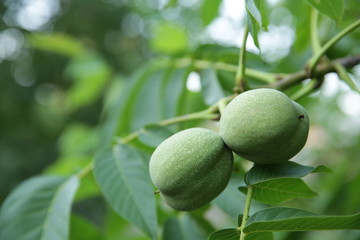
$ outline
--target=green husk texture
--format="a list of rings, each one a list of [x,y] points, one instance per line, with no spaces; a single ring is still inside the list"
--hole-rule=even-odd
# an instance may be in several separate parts
[[[231,150],[227,148],[220,136],[214,132],[210,130],[202,128],[191,128],[177,133],[162,142],[154,152],[150,160],[149,169],[151,178],[154,184],[159,190],[168,205],[178,210],[189,211],[200,207],[208,203],[222,192],[228,183],[233,167],[233,155]]]
[[[257,89],[245,92],[241,94],[228,104],[223,113],[220,120],[220,134],[227,146],[240,156],[256,163],[263,164],[273,164],[288,160],[298,153],[302,149],[306,142],[309,129],[309,118],[304,108],[298,104],[294,102],[283,93],[277,90],[271,89]]]

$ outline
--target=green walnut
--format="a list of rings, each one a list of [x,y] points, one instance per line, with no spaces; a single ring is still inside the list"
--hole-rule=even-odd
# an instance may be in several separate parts
[[[300,105],[289,98],[283,93],[277,90],[271,89],[257,89],[244,92],[231,101],[226,107],[220,119],[220,134],[227,146],[240,156],[246,159],[259,164],[273,164],[288,160],[294,156],[302,149],[306,142],[309,130],[309,118],[305,109]]]
[[[220,136],[216,133],[210,130],[202,128],[192,128],[178,132],[161,143],[155,150],[150,160],[149,169],[151,178],[154,184],[159,190],[161,195],[165,200],[168,205],[175,209],[185,211],[190,211],[200,207],[206,204],[212,200],[222,192],[228,183],[233,167],[233,156],[232,152],[224,143]]]

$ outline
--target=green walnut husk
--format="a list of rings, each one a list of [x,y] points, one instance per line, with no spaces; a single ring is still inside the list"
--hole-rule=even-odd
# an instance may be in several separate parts
[[[238,96],[226,106],[220,120],[220,135],[228,147],[241,157],[259,164],[274,164],[289,160],[299,152],[305,144],[308,136],[309,128],[309,118],[305,109],[300,105],[292,100],[286,95],[280,91],[272,89],[257,89],[244,92]]]
[[[149,168],[151,179],[168,205],[175,209],[185,211],[190,211],[203,206],[211,201],[223,191],[229,180],[233,167],[233,154],[231,150],[227,148],[220,136],[214,132],[210,130],[202,128],[191,128],[177,133],[167,139],[158,146],[150,159]]]

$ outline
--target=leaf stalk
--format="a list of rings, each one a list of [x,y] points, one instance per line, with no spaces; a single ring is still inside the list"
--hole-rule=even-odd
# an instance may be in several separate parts
[[[251,185],[248,185],[247,188],[247,192],[245,206],[243,215],[241,225],[238,229],[241,231],[239,240],[245,240],[245,238],[247,234],[243,232],[244,227],[245,228],[247,220],[248,220],[249,216],[249,214],[251,203],[253,189]]]
[[[238,67],[237,72],[235,78],[235,84],[234,91],[235,93],[239,93],[243,92],[248,89],[249,86],[248,85],[246,81],[245,75],[246,57],[246,46],[248,35],[249,33],[247,24],[246,24],[244,29],[244,33],[242,45],[240,51]]]
[[[309,74],[310,78],[312,75],[313,77],[314,71],[318,63],[321,58],[325,53],[327,51],[334,45],[342,38],[353,31],[357,28],[360,27],[360,19],[351,24],[336,35],[328,41],[325,45],[321,47],[319,51],[315,53],[315,55],[311,58],[309,59],[308,64],[309,70]]]

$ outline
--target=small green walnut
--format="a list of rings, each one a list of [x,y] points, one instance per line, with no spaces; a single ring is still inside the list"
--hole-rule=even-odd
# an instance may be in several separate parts
[[[231,150],[227,148],[220,136],[214,132],[210,130],[202,128],[192,128],[178,132],[161,143],[154,152],[150,160],[149,167],[150,175],[153,182],[168,205],[175,209],[185,211],[190,211],[200,207],[206,204],[212,200],[222,192],[228,183],[233,167],[233,155]]]
[[[228,104],[223,113],[220,120],[220,134],[227,146],[240,156],[256,163],[263,164],[273,164],[288,160],[294,156],[302,149],[306,142],[309,129],[309,119],[306,110],[300,105],[293,101],[280,91],[272,89],[257,89],[244,92],[238,96]]]

